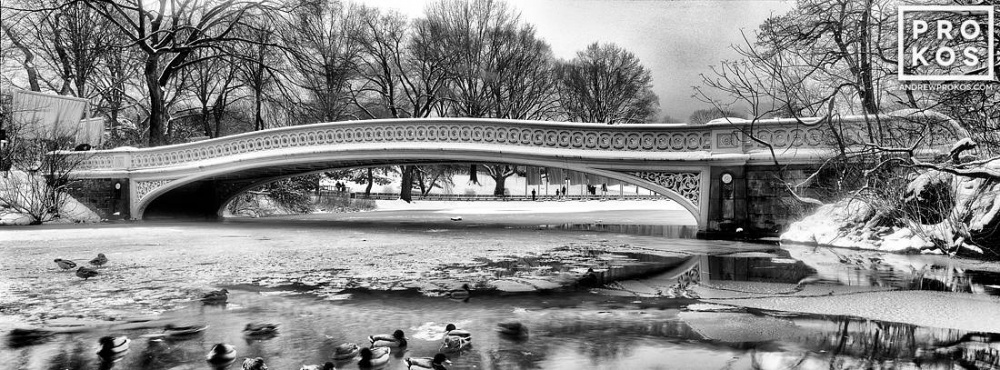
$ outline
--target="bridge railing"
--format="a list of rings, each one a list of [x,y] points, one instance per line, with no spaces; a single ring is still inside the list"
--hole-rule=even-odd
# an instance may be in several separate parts
[[[199,164],[216,159],[290,148],[341,148],[352,145],[387,148],[403,143],[421,143],[437,146],[448,144],[486,145],[579,151],[607,151],[628,153],[640,158],[646,153],[687,152],[744,153],[764,147],[748,137],[749,133],[781,150],[836,148],[839,142],[855,147],[877,142],[902,145],[925,139],[925,146],[949,145],[964,134],[953,122],[941,117],[921,112],[902,112],[888,115],[839,117],[832,122],[815,119],[719,120],[704,125],[670,124],[641,124],[607,125],[602,124],[489,119],[443,118],[350,121],[293,126],[246,133],[190,143],[150,148],[126,148],[89,152],[65,152],[61,154],[85,156],[77,170],[104,171],[125,171]],[[883,134],[883,138],[871,138],[871,126],[884,124],[891,128],[876,131]]]
[[[766,148],[768,143],[778,150],[805,148],[838,148],[842,146],[851,150],[915,148],[917,152],[930,152],[946,150],[959,139],[967,137],[969,133],[948,117],[935,112],[909,109],[882,115],[868,115],[790,119],[786,118],[751,121],[740,119],[720,119],[710,122],[709,126],[713,127],[716,141],[714,148],[720,151],[728,150],[742,152]]]

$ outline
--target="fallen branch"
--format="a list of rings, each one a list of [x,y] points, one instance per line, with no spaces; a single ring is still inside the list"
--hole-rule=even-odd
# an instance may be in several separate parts
[[[985,179],[1000,180],[1000,170],[982,167],[970,168],[966,168],[955,166],[946,166],[922,162],[915,158],[911,157],[910,159],[913,163],[913,166],[917,168],[930,169],[952,174],[957,175],[974,178]],[[1000,157],[996,157],[986,161],[1000,160]]]

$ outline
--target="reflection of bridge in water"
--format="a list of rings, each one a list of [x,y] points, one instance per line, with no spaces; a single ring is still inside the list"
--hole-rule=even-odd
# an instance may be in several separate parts
[[[285,127],[163,147],[66,153],[83,161],[71,175],[86,180],[77,192],[78,198],[101,210],[105,216],[117,211],[129,218],[140,219],[150,216],[179,215],[217,217],[229,200],[245,190],[284,178],[329,170],[406,164],[499,163],[574,171],[639,186],[676,201],[694,216],[701,230],[719,229],[723,225],[767,225],[768,218],[780,213],[781,201],[773,195],[783,191],[784,184],[772,184],[773,171],[789,171],[787,178],[818,166],[834,154],[841,143],[863,150],[868,139],[864,127],[873,120],[896,123],[911,130],[895,132],[893,138],[923,137],[926,149],[917,155],[932,155],[936,148],[951,146],[954,137],[963,137],[952,124],[931,114],[841,117],[831,124],[828,120],[814,120],[813,126],[794,119],[723,122],[701,125],[656,124],[624,125],[484,119],[409,119],[336,122]],[[773,168],[776,159],[786,168]],[[774,152],[759,142],[770,143]],[[750,133],[760,141],[749,139]]]
[[[848,317],[741,309],[737,307],[710,307],[706,312],[696,312],[701,308],[690,308],[671,315],[669,310],[656,310],[656,301],[632,301],[640,312],[611,313],[546,318],[539,323],[546,332],[591,344],[595,358],[625,351],[641,343],[608,341],[601,338],[634,338],[644,336],[672,338],[687,351],[728,349],[741,354],[758,369],[805,369],[818,368],[841,369],[872,368],[1000,368],[1000,334],[974,332]],[[719,286],[745,290],[749,297],[782,294],[781,285],[789,292],[796,291],[798,281],[817,274],[816,263],[827,265],[827,261],[799,261],[780,249],[772,253],[755,252],[707,256],[667,256],[621,253],[621,258],[605,258],[608,262],[607,270],[600,273],[604,294],[635,299],[658,297],[692,298],[690,290],[696,286],[708,287]],[[960,292],[967,291],[969,276],[939,282],[945,289],[926,286],[928,278],[921,274],[913,278],[905,277],[893,280],[894,286],[905,289],[928,289]],[[981,277],[985,273],[974,271],[954,271],[953,273]],[[992,279],[981,279],[977,284],[995,284],[1000,274],[994,274]],[[856,284],[863,282],[856,280],[839,282],[834,279],[827,283]],[[854,271],[856,266],[841,263],[840,268]],[[693,300],[683,300],[676,303],[680,309]],[[933,266],[930,270],[944,270],[945,266]],[[872,276],[865,285],[880,279]],[[873,270],[868,273],[874,275],[885,272]],[[754,288],[754,282],[765,284]]]

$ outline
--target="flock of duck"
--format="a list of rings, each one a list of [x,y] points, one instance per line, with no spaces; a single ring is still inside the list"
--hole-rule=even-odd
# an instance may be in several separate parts
[[[348,363],[360,357],[357,363],[358,367],[375,369],[383,367],[389,363],[391,348],[406,348],[408,340],[402,330],[397,330],[391,334],[378,334],[367,337],[371,345],[363,348],[354,343],[344,343],[337,346],[331,356],[331,360],[321,365],[303,365],[300,370],[335,370],[338,364]],[[446,369],[452,363],[445,353],[458,352],[471,347],[473,333],[458,328],[453,324],[447,324],[439,352],[432,357],[410,357],[404,359],[408,369],[424,369],[439,370]],[[116,362],[122,359],[128,351],[131,340],[126,336],[106,336],[99,339],[99,349],[97,353],[103,362]],[[228,368],[236,362],[237,354],[234,346],[224,343],[214,344],[205,357],[207,362],[218,370]],[[149,334],[142,336],[153,342],[162,341],[166,339],[180,339],[196,335],[206,330],[208,325],[184,326],[177,326],[168,323],[160,334]],[[273,324],[261,324],[251,323],[246,325],[243,331],[245,336],[250,339],[266,339],[276,336],[278,332],[278,326]],[[512,339],[524,340],[528,335],[528,328],[517,321],[499,322],[497,331],[500,335]],[[225,288],[204,294],[199,300],[206,304],[223,304],[228,301],[229,293]],[[263,358],[244,358],[242,365],[243,370],[264,370],[268,368]],[[462,289],[449,292],[446,297],[467,302],[471,294],[469,284],[463,284]],[[82,266],[76,270],[76,276],[86,279],[100,275],[96,269]],[[36,330],[15,329],[12,333],[12,337],[30,338],[44,331]],[[68,270],[78,267],[74,261],[55,258],[54,262],[62,269]],[[88,262],[98,268],[108,263],[108,258],[100,252],[97,257]]]
[[[320,365],[304,365],[299,370],[335,370],[338,363],[343,364],[358,358],[357,365],[362,368],[381,368],[389,363],[391,348],[403,349],[408,345],[408,339],[402,330],[396,330],[391,334],[375,334],[368,337],[371,346],[363,348],[354,343],[344,343],[337,346],[331,356],[332,360]],[[420,369],[445,370],[451,362],[444,352],[459,352],[471,347],[472,335],[470,331],[457,328],[454,324],[446,324],[443,339],[439,352],[432,357],[409,357],[404,359],[408,369]],[[218,368],[229,367],[236,359],[236,350],[232,345],[220,343],[213,346],[206,356],[206,360]],[[497,331],[502,336],[512,339],[526,340],[528,333],[528,328],[518,321],[499,322]],[[243,331],[248,338],[267,338],[276,335],[278,330],[277,325],[267,324],[247,324]],[[228,300],[228,292],[225,288],[205,294],[201,300],[206,303],[222,303]],[[267,370],[264,358],[244,358],[242,365],[243,370]],[[468,301],[470,294],[469,286],[465,283],[461,289],[448,293],[449,298]],[[204,330],[207,326],[196,327],[168,328],[166,330],[179,330],[178,334],[188,335],[191,330]]]
[[[338,365],[353,362],[356,358],[358,367],[365,369],[377,369],[389,364],[391,348],[403,349],[408,345],[408,339],[402,330],[397,330],[390,334],[379,334],[368,336],[370,346],[363,348],[354,343],[344,343],[337,346],[331,356],[331,360],[321,365],[303,365],[299,370],[336,370]],[[404,359],[408,370],[418,369],[445,370],[451,362],[445,353],[458,352],[471,347],[472,335],[470,331],[457,328],[454,324],[447,324],[439,352],[432,357],[409,357]],[[130,339],[125,336],[107,336],[99,340],[100,348],[97,353],[103,361],[115,362],[123,358],[129,347]],[[206,354],[206,361],[215,369],[225,369],[236,363],[237,353],[235,346],[225,343],[217,343]],[[206,330],[208,325],[190,326],[176,326],[169,324],[164,327],[163,333],[144,335],[151,341],[160,341],[166,339],[175,339],[193,336]],[[498,334],[511,339],[525,339],[529,333],[527,327],[516,321],[498,323]],[[248,338],[269,338],[278,334],[278,326],[271,324],[256,324],[250,323],[244,329],[244,335]],[[243,359],[241,365],[243,370],[264,370],[268,369],[264,359],[260,357]],[[225,289],[204,295],[205,302],[219,302],[222,296],[229,294]]]
[[[75,275],[86,280],[99,274],[97,270],[93,268],[89,268],[81,265]],[[77,267],[77,263],[70,260],[67,260],[58,258],[53,261],[60,267],[65,270],[69,270]],[[100,267],[104,265],[108,262],[108,258],[102,253],[98,253],[98,256],[88,262],[95,267]]]

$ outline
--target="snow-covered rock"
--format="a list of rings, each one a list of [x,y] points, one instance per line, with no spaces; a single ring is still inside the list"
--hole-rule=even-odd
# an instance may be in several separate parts
[[[816,212],[800,221],[793,223],[785,233],[781,235],[781,240],[785,241],[847,247],[857,247],[857,241],[849,239],[844,231],[845,225],[856,224],[862,224],[874,215],[872,207],[862,201],[854,200],[843,200],[836,203],[824,205],[818,208]]]
[[[968,216],[968,226],[973,242],[986,247],[993,246],[995,252],[1000,252],[1000,181],[995,180],[973,179],[964,178],[957,188],[955,215],[959,217]],[[995,161],[985,166],[991,169],[1000,170],[1000,161]],[[960,214],[967,209],[968,215]]]
[[[934,247],[933,243],[929,242],[922,235],[914,233],[910,228],[900,228],[897,231],[882,238],[879,249],[884,251],[905,253],[908,252],[918,252],[924,249],[929,249]]]
[[[954,207],[954,184],[955,176],[944,172],[931,170],[921,174],[908,183],[903,199],[907,208],[917,215],[920,222],[926,224],[939,223],[948,217]]]
[[[6,213],[1,215],[0,216],[0,225],[26,225],[30,224],[31,220],[29,216],[23,214],[17,213]]]

